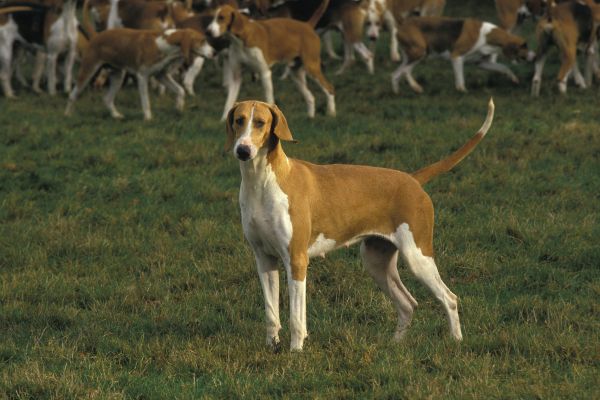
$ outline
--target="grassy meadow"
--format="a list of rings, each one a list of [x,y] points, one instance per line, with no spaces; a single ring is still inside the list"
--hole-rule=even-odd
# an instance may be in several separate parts
[[[458,296],[464,341],[456,344],[449,338],[444,312],[432,295],[400,264],[400,275],[419,303],[407,338],[400,344],[390,342],[397,318],[389,301],[362,269],[357,246],[310,262],[307,291],[309,337],[303,353],[290,353],[286,277],[281,273],[282,353],[275,354],[264,346],[264,307],[252,255],[243,237],[238,206],[239,162],[223,152],[224,124],[219,121],[224,101],[219,72],[210,61],[196,84],[197,97],[188,99],[185,113],[176,112],[173,98],[150,93],[155,121],[143,122],[137,91],[131,86],[119,92],[116,103],[126,120],[111,120],[99,93],[88,90],[75,106],[75,116],[64,118],[65,96],[35,95],[21,88],[17,100],[0,102],[0,399],[107,399],[368,398],[598,399],[597,384],[600,373],[600,207],[599,86],[583,92],[570,85],[568,95],[559,97],[554,81],[558,57],[548,60],[540,99],[528,96],[532,65],[511,66],[523,82],[519,85],[471,66],[465,67],[468,94],[455,93],[450,63],[431,59],[414,70],[426,93],[417,96],[403,83],[401,95],[391,93],[387,40],[378,47],[375,75],[368,75],[359,61],[343,76],[332,75],[340,62],[325,59],[326,73],[337,89],[338,118],[324,117],[324,96],[313,84],[319,112],[314,120],[306,119],[304,102],[291,81],[274,80],[275,96],[299,143],[284,146],[290,156],[315,162],[366,164],[412,171],[438,160],[465,142],[481,126],[490,96],[496,101],[496,118],[488,136],[455,170],[430,182],[426,188],[436,207],[435,254],[442,278]],[[493,6],[449,1],[448,12],[455,15],[486,15],[495,20]],[[262,98],[261,86],[245,73],[241,99]]]

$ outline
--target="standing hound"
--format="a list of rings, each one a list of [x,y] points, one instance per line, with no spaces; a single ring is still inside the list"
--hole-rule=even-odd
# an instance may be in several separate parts
[[[324,0],[311,19],[306,23],[287,18],[274,18],[262,20],[254,20],[242,14],[231,6],[225,5],[217,9],[213,20],[207,28],[207,34],[215,38],[225,35],[231,42],[228,51],[228,61],[225,70],[228,92],[222,119],[224,119],[238,97],[241,84],[241,64],[245,64],[260,75],[267,103],[274,104],[271,66],[278,62],[283,62],[291,66],[293,70],[292,77],[306,101],[309,117],[315,117],[315,98],[307,87],[306,76],[307,72],[319,85],[327,96],[327,113],[332,116],[336,114],[334,88],[321,72],[321,45],[319,37],[314,31],[314,27],[326,8],[329,0]]]
[[[360,241],[363,264],[378,285],[391,299],[399,317],[394,337],[399,340],[405,335],[417,302],[401,282],[396,265],[400,253],[412,273],[433,292],[446,311],[452,337],[457,340],[462,339],[456,296],[442,281],[433,258],[433,205],[421,186],[437,175],[450,170],[472,151],[485,135],[492,124],[494,105],[490,99],[487,117],[479,132],[449,157],[411,174],[389,169],[349,165],[317,165],[287,157],[280,142],[294,140],[284,116],[276,106],[256,101],[239,102],[228,113],[226,124],[227,138],[225,149],[232,150],[239,163],[242,177],[239,196],[243,231],[254,253],[265,302],[268,345],[277,345],[279,341],[279,280],[277,262],[280,258],[287,272],[290,301],[291,350],[301,350],[307,334],[306,315],[306,279],[309,259]]]

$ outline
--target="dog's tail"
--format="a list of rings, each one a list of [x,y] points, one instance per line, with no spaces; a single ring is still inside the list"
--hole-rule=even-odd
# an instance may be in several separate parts
[[[97,33],[92,22],[91,21],[89,15],[89,0],[85,0],[83,5],[82,12],[82,26],[89,38],[93,38]]]
[[[307,22],[314,29],[321,18],[325,12],[329,4],[330,0],[323,0],[322,2],[311,17]]]
[[[451,155],[444,159],[412,173],[412,176],[422,185],[423,185],[439,174],[450,171],[454,167],[466,157],[476,146],[483,138],[486,134],[491,126],[494,114],[495,105],[491,97],[488,104],[488,110],[486,118],[483,124],[477,133],[465,144]]]
[[[8,14],[16,12],[32,11],[33,9],[32,7],[26,6],[9,6],[1,8],[0,9],[0,15],[4,14]]]

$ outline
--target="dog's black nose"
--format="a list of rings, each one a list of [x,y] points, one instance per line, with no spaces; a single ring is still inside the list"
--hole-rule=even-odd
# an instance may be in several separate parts
[[[239,145],[236,150],[236,154],[239,160],[245,161],[249,159],[250,157],[250,150],[249,146],[245,145]]]

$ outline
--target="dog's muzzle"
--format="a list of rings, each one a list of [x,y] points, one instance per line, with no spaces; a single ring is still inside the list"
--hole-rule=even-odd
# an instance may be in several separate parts
[[[241,145],[237,146],[236,151],[235,153],[237,158],[242,161],[246,161],[250,158],[251,154],[251,150],[249,146],[245,145]]]

